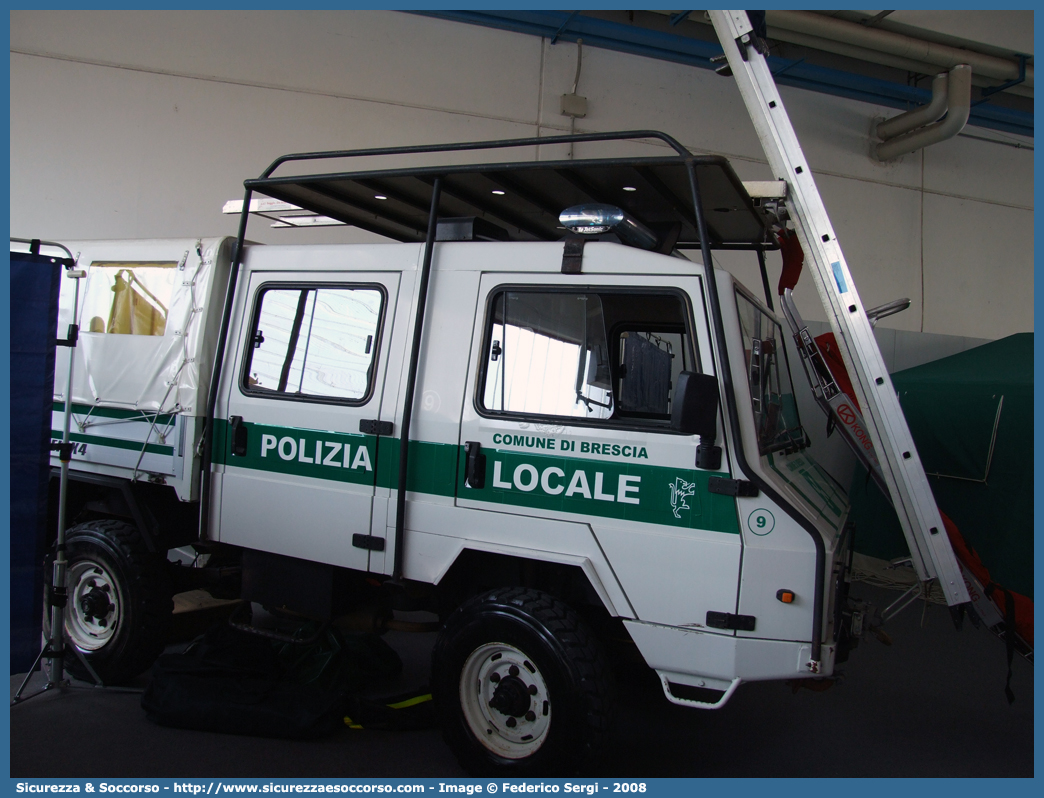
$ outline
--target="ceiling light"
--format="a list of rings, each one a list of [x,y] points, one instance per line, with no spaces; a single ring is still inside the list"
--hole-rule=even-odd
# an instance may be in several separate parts
[[[492,194],[496,195],[501,196],[505,195],[505,191],[497,189],[496,190],[492,190]]]
[[[377,200],[385,200],[388,198],[387,197],[383,195],[378,194],[373,197]]]
[[[624,185],[623,190],[629,192],[633,192],[637,191],[636,187],[630,186],[625,186]]]

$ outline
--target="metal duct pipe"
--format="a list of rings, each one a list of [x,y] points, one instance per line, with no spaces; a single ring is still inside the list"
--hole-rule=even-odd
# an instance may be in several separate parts
[[[967,122],[970,111],[971,78],[972,70],[970,66],[962,64],[955,67],[949,73],[947,91],[947,116],[942,120],[873,146],[871,149],[873,157],[881,161],[888,161],[956,136],[963,128]]]
[[[935,76],[932,85],[932,99],[928,105],[922,106],[877,124],[875,131],[878,138],[886,141],[907,132],[932,123],[940,119],[947,111],[947,92],[948,74],[944,72]]]
[[[877,28],[873,28],[811,12],[768,10],[767,23],[771,27],[797,31],[829,40],[837,41],[931,64],[940,67],[949,68],[962,64],[969,64],[977,74],[1005,81],[1019,79],[1019,66],[1015,61],[927,41]],[[1033,69],[1027,65],[1025,84],[1028,88],[1033,85]]]
[[[774,28],[771,32],[772,39],[867,62],[912,72],[929,75],[937,71],[938,65],[892,55],[880,51],[834,41],[783,28]],[[1005,93],[1034,98],[1034,88],[1023,83],[1006,88]],[[990,87],[999,85],[1001,81],[973,72],[973,86]]]

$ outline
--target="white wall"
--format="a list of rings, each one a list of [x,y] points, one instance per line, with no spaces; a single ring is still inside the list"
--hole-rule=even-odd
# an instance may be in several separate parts
[[[568,129],[568,119],[558,113],[559,96],[570,90],[576,67],[576,45],[393,12],[12,11],[11,21],[11,235],[54,239],[234,234],[237,219],[219,214],[225,200],[242,197],[242,179],[257,176],[277,156],[287,152],[545,135]],[[960,137],[885,166],[868,158],[872,120],[895,111],[784,87],[783,96],[867,307],[908,295],[912,309],[882,321],[882,327],[991,339],[1033,328],[1033,152]],[[589,112],[579,130],[662,129],[695,151],[725,154],[743,179],[772,178],[734,84],[705,70],[586,47],[578,92],[589,98]],[[267,242],[376,239],[363,231],[274,231],[254,222],[249,237]],[[730,255],[720,260],[760,293],[760,279],[753,257]],[[797,289],[799,307],[808,320],[823,319],[810,278]],[[521,157],[562,157],[545,146]],[[652,145],[634,144],[632,152],[659,153]],[[770,275],[778,277],[778,258],[770,255]],[[595,152],[595,144],[576,148],[579,156]]]

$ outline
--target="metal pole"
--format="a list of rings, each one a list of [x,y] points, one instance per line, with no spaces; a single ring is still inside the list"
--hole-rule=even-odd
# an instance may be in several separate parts
[[[405,394],[403,416],[400,434],[399,470],[396,503],[395,542],[393,578],[401,579],[403,575],[403,559],[405,516],[405,504],[408,470],[409,436],[419,355],[422,337],[428,286],[438,219],[438,210],[441,194],[442,178],[435,178],[433,185],[428,227],[418,293],[418,301],[410,361]]]
[[[757,253],[764,292],[768,309],[774,312],[774,308],[773,304],[764,251],[764,249],[759,247]]]
[[[59,499],[56,556],[53,566],[51,597],[51,618],[48,687],[52,687],[60,683],[64,675],[64,617],[67,598],[65,581],[67,564],[65,548],[66,524],[66,502],[68,486],[68,475],[71,452],[70,430],[75,356],[76,349],[74,341],[69,347],[69,362],[64,407],[62,447],[60,451],[61,467],[59,490]],[[77,324],[80,281],[86,272],[69,270],[66,275],[75,281],[74,303],[72,326]]]

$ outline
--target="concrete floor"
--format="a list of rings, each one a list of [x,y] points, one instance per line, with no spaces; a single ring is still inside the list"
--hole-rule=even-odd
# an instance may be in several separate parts
[[[620,702],[616,725],[605,755],[593,776],[615,777],[1033,777],[1033,665],[1016,656],[1012,685],[1017,701],[1009,707],[1003,693],[1006,669],[1004,645],[982,629],[954,630],[945,607],[932,606],[922,629],[920,604],[907,610],[887,626],[895,643],[888,648],[872,638],[863,642],[844,666],[844,680],[826,692],[795,691],[781,682],[742,685],[725,709],[709,712],[669,705],[651,671],[631,666],[619,670]],[[435,729],[400,732],[346,729],[316,742],[283,741],[163,728],[148,722],[134,693],[87,688],[50,692],[11,709],[11,777],[448,777],[465,775]],[[404,659],[404,674],[388,693],[424,684],[433,634],[390,633],[385,637]],[[896,594],[860,585],[853,592],[884,607]],[[11,677],[12,696],[22,678]]]

